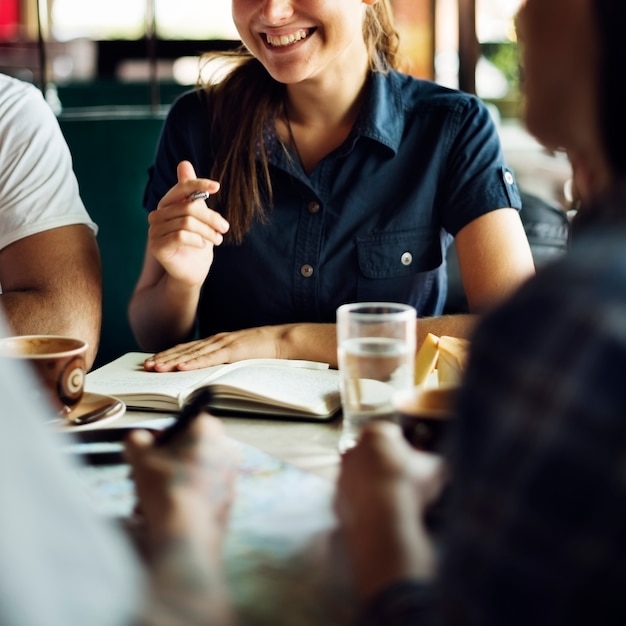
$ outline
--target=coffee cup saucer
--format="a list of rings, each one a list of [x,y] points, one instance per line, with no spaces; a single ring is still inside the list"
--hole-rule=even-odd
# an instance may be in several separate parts
[[[396,412],[407,417],[422,418],[429,418],[452,419],[454,415],[454,405],[458,390],[458,385],[445,385],[438,387],[426,388],[419,386],[399,391],[394,394],[393,403]]]
[[[126,408],[125,404],[117,398],[112,396],[85,391],[81,400],[72,410],[63,417],[59,419],[59,424],[63,430],[80,430],[88,428],[92,425],[99,427],[105,423],[115,420],[124,415]]]

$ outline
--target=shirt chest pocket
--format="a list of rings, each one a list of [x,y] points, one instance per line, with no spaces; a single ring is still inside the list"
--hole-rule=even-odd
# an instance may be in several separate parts
[[[359,269],[365,278],[374,280],[389,279],[412,276],[419,273],[431,271],[440,266],[442,262],[441,242],[439,230],[429,229],[414,229],[403,231],[374,233],[358,237],[356,241]]]
[[[359,269],[357,281],[357,301],[381,301],[404,302],[414,305],[419,311],[423,310],[430,311],[430,305],[423,304],[438,299],[438,278],[438,269],[442,262],[441,242],[439,230],[429,229],[414,229],[398,232],[372,233],[358,238],[356,243]]]

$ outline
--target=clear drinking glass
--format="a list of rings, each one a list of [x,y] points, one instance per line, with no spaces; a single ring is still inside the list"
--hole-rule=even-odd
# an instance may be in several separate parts
[[[411,388],[414,384],[414,369],[416,346],[416,324],[417,316],[415,308],[406,304],[387,302],[365,302],[341,305],[337,310],[337,325],[338,357],[343,418],[339,449],[341,453],[354,446],[365,423],[378,419],[394,420],[394,410],[391,400],[395,391]]]

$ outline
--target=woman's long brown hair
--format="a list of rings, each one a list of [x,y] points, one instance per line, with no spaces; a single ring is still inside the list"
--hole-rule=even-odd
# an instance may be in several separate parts
[[[233,66],[223,79],[202,86],[208,92],[209,114],[211,121],[211,141],[214,146],[214,163],[210,176],[221,183],[221,191],[215,198],[215,206],[230,222],[229,238],[236,243],[241,242],[255,220],[267,221],[266,207],[272,204],[272,189],[267,155],[265,151],[263,135],[269,124],[283,113],[285,85],[274,80],[259,61],[246,50],[242,48],[234,52],[205,54],[203,60],[207,63],[220,58]],[[371,71],[385,72],[401,67],[398,53],[399,37],[394,24],[389,0],[380,0],[376,4],[367,6],[364,19],[363,32],[369,55]]]

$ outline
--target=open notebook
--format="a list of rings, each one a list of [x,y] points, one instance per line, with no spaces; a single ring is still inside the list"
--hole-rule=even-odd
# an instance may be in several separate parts
[[[152,354],[139,352],[130,352],[87,374],[85,387],[87,391],[116,397],[124,402],[128,408],[171,412],[179,410],[191,393],[202,387],[210,387],[213,398],[209,408],[227,413],[316,420],[326,420],[332,418],[341,408],[338,371],[330,368],[328,364],[310,361],[279,359],[251,359],[186,372],[148,372],[143,369],[143,361]]]

